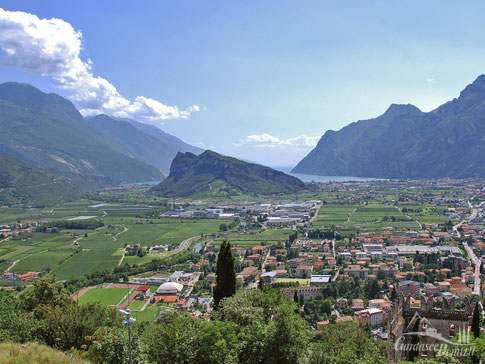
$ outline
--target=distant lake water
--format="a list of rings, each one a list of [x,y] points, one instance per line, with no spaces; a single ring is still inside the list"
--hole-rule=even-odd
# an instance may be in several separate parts
[[[155,186],[162,182],[163,181],[141,181],[139,182],[126,182],[122,184],[125,185],[134,185],[151,186]]]
[[[359,177],[345,176],[326,176],[303,174],[295,174],[290,172],[293,167],[289,166],[285,167],[279,167],[270,167],[272,168],[281,171],[297,178],[304,182],[335,182],[358,181],[362,182],[371,181],[375,181],[382,180],[384,179],[372,178]],[[139,185],[156,186],[163,181],[142,181],[138,182],[123,183],[126,185]]]
[[[371,178],[360,177],[344,176],[325,176],[304,174],[300,174],[290,173],[290,172],[293,167],[283,167],[279,166],[277,167],[270,167],[275,169],[286,173],[299,179],[304,182],[335,182],[358,181],[363,182],[370,181],[374,181],[381,180],[383,179]]]

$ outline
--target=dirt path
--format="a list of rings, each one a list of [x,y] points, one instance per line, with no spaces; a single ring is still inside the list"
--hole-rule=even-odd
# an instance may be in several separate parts
[[[6,238],[2,240],[0,240],[0,243],[7,241],[11,238],[9,237]]]
[[[350,223],[350,217],[356,212],[357,208],[354,208],[354,210],[352,212],[348,213],[347,222]]]
[[[17,263],[26,258],[32,255],[33,254],[30,254],[13,262],[4,272],[4,273],[8,273]]]
[[[312,222],[318,218],[318,215],[320,210],[323,205],[319,205],[315,212],[314,216],[310,219],[310,222]]]
[[[118,266],[122,266],[121,265],[124,259],[125,255],[125,251],[123,249],[123,253],[118,264]]]
[[[76,245],[80,239],[81,240],[83,237],[83,235],[82,235],[78,237],[73,241],[72,245]]]
[[[121,234],[126,232],[130,230],[124,226],[123,225],[124,230],[120,232],[117,233],[112,237],[114,241],[116,241],[118,236]]]

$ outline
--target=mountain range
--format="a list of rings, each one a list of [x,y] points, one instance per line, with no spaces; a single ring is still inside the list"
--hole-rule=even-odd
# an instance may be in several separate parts
[[[171,163],[178,152],[191,152],[195,154],[200,154],[204,150],[190,145],[152,125],[145,124],[132,120],[117,119],[104,115],[98,115],[87,119],[95,126],[108,134],[114,139],[124,145],[129,155],[135,158],[158,168],[164,176],[168,175]]]
[[[103,115],[85,119],[70,101],[56,94],[47,94],[30,85],[13,82],[0,84],[0,124],[2,128],[0,135],[0,148],[2,167],[10,163],[15,167],[30,168],[30,172],[21,174],[10,182],[9,178],[3,181],[2,188],[23,188],[29,196],[33,193],[27,187],[33,185],[27,180],[35,176],[34,180],[55,178],[57,186],[63,183],[65,188],[74,187],[84,191],[96,186],[115,184],[123,182],[155,181],[163,179],[168,173],[172,160],[179,151],[203,152],[200,148],[193,147],[153,126],[143,124],[133,120],[122,120]],[[9,173],[4,168],[0,172]],[[6,155],[14,157],[7,160]],[[62,192],[58,196],[66,196]]]
[[[0,202],[3,204],[15,204],[20,203],[24,205],[49,205],[61,202],[67,200],[73,200],[82,196],[77,185],[67,178],[48,174],[33,166],[15,157],[0,151]]]
[[[192,153],[178,153],[172,163],[169,176],[157,186],[152,189],[153,193],[166,197],[184,197],[199,194],[217,196],[249,193],[264,194],[293,193],[305,188],[305,184],[296,178],[271,168],[252,163],[248,163],[231,157],[221,155],[208,150],[198,156]]]
[[[322,137],[314,149],[293,168],[292,173],[300,173],[317,175],[409,179],[452,177],[456,178],[485,177],[485,75],[481,75],[463,90],[458,97],[429,112],[423,112],[413,105],[402,105],[392,104],[385,113],[377,118],[355,122],[337,131],[328,130]]]

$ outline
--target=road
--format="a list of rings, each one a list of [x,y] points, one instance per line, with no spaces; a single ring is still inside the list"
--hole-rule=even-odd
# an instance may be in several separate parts
[[[193,241],[201,237],[198,235],[193,237],[192,237],[185,240],[174,250],[169,253],[169,254],[164,257],[166,257],[181,253],[181,252],[186,250],[189,248]]]
[[[310,222],[313,222],[316,218],[317,220],[319,212],[320,208],[323,206],[321,203],[317,208],[314,215],[310,220]]]
[[[307,222],[312,222],[316,220],[318,217],[318,215],[320,208],[324,205],[320,204],[317,208],[314,214],[314,216]],[[304,226],[306,224],[306,220],[305,222],[301,222],[296,224],[292,226],[292,230],[294,230],[296,231],[298,226]]]
[[[477,217],[478,213],[478,209],[473,206],[470,201],[467,201],[469,208],[472,210],[470,216],[469,216],[459,223],[453,226],[453,230],[458,238],[460,238],[462,237],[460,232],[458,230],[459,227],[465,223],[470,222],[468,221],[472,220]]]
[[[262,266],[264,272],[266,272],[266,267],[265,269],[267,260],[269,258],[271,250],[270,252],[269,248],[263,263]]]
[[[470,259],[474,265],[475,266],[474,279],[475,279],[474,283],[474,287],[473,294],[478,295],[480,295],[480,288],[481,284],[480,273],[480,267],[481,263],[480,259],[476,256],[471,247],[469,247],[468,243],[464,242],[463,245]]]
[[[474,276],[474,287],[473,294],[480,295],[481,280],[480,275],[480,270],[481,262],[479,258],[475,254],[467,242],[463,242],[463,245],[472,263],[475,267]],[[472,210],[470,215],[462,221],[454,226],[453,225],[453,230],[458,238],[461,238],[461,233],[457,230],[461,225],[468,222],[473,219],[477,217],[478,213],[478,209],[473,206],[470,201],[467,201],[468,206]]]

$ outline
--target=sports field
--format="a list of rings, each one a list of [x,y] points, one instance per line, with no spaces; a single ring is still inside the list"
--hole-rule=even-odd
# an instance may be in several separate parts
[[[83,304],[93,302],[98,302],[106,306],[114,305],[118,305],[122,303],[129,297],[129,293],[133,292],[137,288],[121,288],[117,287],[111,288],[97,287],[87,291],[83,294],[77,299],[78,302]]]

